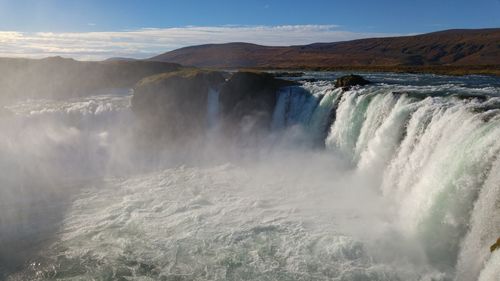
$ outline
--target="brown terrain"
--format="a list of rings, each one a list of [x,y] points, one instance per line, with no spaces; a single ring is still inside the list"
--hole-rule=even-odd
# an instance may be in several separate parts
[[[190,66],[218,68],[255,68],[337,70],[347,69],[362,70],[433,72],[456,74],[479,73],[500,74],[500,27],[489,29],[459,29],[442,31],[412,36],[363,39],[350,41],[329,43],[316,43],[308,45],[280,47],[264,46],[246,43],[211,44],[187,47],[168,52],[151,58],[152,61],[170,62]]]
[[[177,64],[159,62],[137,61],[106,61],[102,62],[86,61],[77,61],[69,58],[51,57],[43,59],[0,58],[0,103],[18,98],[42,97],[47,98],[70,97],[90,94],[101,89],[112,88],[131,88],[141,79],[155,74],[178,70],[182,67]]]

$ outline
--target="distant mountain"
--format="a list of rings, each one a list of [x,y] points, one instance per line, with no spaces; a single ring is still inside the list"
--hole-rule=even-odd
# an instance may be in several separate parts
[[[274,68],[312,68],[316,67],[323,68],[343,66],[424,66],[447,65],[461,66],[480,65],[500,65],[500,27],[490,29],[462,29],[448,30],[412,36],[361,39],[351,41],[328,43],[317,43],[299,46],[275,47],[244,43],[211,44],[187,47],[172,51],[150,58],[153,61],[170,62],[190,66],[224,68],[263,67]]]

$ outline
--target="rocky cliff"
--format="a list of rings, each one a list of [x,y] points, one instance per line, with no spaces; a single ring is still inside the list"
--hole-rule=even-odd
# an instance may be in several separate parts
[[[210,89],[218,92],[216,103],[221,106],[218,113],[219,123],[219,129],[229,136],[256,135],[261,131],[269,129],[272,113],[276,103],[276,93],[279,88],[295,84],[294,82],[278,79],[267,73],[245,72],[238,72],[233,74],[196,69],[185,69],[180,71],[148,77],[139,82],[134,89],[134,95],[132,101],[132,109],[140,119],[147,135],[154,138],[169,142],[196,138],[198,134],[205,132],[208,128],[208,96]]]
[[[203,131],[206,127],[207,103],[207,94],[210,89],[218,89],[225,80],[223,73],[214,71],[206,71],[195,69],[185,69],[180,71],[156,75],[143,79],[135,86],[132,101],[132,109],[140,119],[142,123],[142,127],[148,136],[157,139],[164,139],[165,141],[182,140],[196,137],[196,134]]]

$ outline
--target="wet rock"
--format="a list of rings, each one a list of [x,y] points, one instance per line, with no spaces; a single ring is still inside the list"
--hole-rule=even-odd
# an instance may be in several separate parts
[[[272,74],[261,72],[237,72],[231,76],[229,80],[223,84],[220,93],[220,97],[221,113],[224,119],[224,127],[230,131],[243,131],[250,135],[260,130],[269,128],[273,111],[277,101],[277,90],[282,87],[294,85],[299,83],[275,78]]]
[[[498,249],[499,247],[500,249],[500,237],[499,237],[496,242],[492,245],[490,247],[490,251],[492,252]]]
[[[335,87],[340,87],[344,90],[348,90],[353,86],[363,86],[368,84],[371,83],[371,82],[363,78],[362,76],[356,75],[350,74],[352,75],[348,75],[340,77],[335,81]]]
[[[225,81],[223,73],[216,71],[209,71],[194,69],[185,69],[180,71],[161,74],[148,77],[142,80],[135,86],[132,101],[132,110],[138,116],[141,121],[141,128],[147,133],[147,137],[160,138],[168,141],[189,138],[195,136],[206,128],[207,93],[210,88],[218,88]]]
[[[226,73],[195,69],[185,69],[181,71],[152,76],[142,80],[135,87],[132,102],[132,109],[139,118],[145,139],[160,140],[161,143],[171,143],[175,141],[183,144],[187,139],[192,140],[199,139],[200,134],[207,130],[207,94],[210,88],[219,90],[219,119],[224,132],[228,132],[231,137],[237,136],[257,138],[259,132],[269,129],[273,112],[277,99],[277,92],[279,88],[299,84],[295,82],[279,79],[268,73],[260,72],[238,72],[230,75],[228,79]]]
[[[453,97],[463,100],[469,100],[476,99],[482,102],[488,100],[488,96],[479,94],[454,94]]]

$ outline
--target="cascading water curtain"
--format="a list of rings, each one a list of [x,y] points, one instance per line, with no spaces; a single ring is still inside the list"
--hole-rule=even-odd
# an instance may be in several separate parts
[[[401,87],[383,85],[358,88],[343,92],[328,85],[307,84],[302,87],[282,88],[273,118],[273,130],[281,130],[299,124],[314,138],[322,140],[328,150],[332,150],[349,161],[360,177],[365,177],[379,193],[393,203],[397,214],[393,222],[405,237],[421,244],[430,263],[440,270],[455,273],[457,281],[473,280],[479,276],[483,280],[493,280],[491,276],[499,273],[493,268],[500,265],[500,253],[490,253],[489,246],[500,236],[500,214],[499,210],[500,182],[500,97],[466,98],[448,93],[429,94],[425,93],[409,94],[401,93]]]

